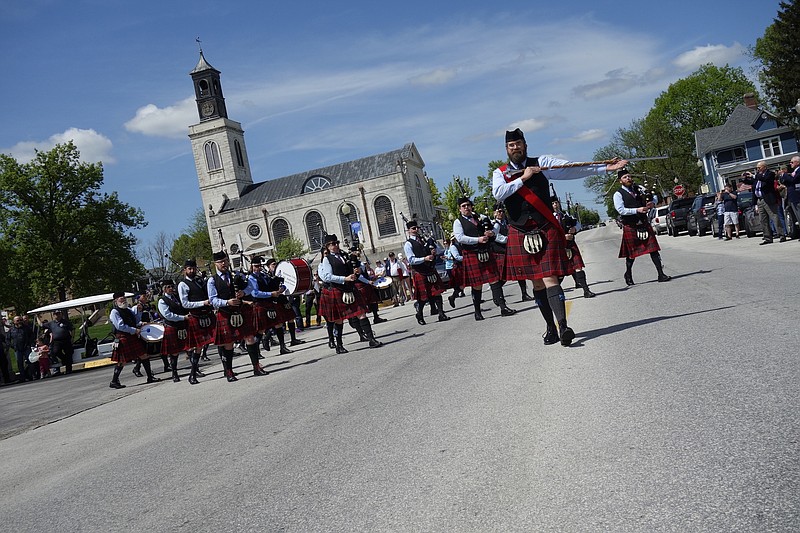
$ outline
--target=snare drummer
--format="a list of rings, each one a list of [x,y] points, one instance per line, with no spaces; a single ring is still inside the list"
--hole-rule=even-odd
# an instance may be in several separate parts
[[[251,361],[254,375],[259,376],[268,374],[259,363],[260,350],[254,335],[255,331],[252,307],[252,302],[243,301],[246,282],[240,278],[235,278],[230,269],[227,253],[224,251],[214,252],[212,258],[217,272],[207,280],[207,288],[210,302],[216,310],[216,316],[215,343],[222,359],[223,365],[228,383],[238,381],[233,371],[234,343],[245,339],[246,349]]]
[[[296,314],[291,302],[285,292],[284,282],[283,278],[279,277],[276,272],[278,263],[274,258],[270,258],[265,262],[267,269],[266,276],[268,289],[273,293],[273,301],[279,316],[279,323],[274,327],[280,346],[280,353],[283,354],[293,353],[285,346],[285,329],[288,328],[290,335],[290,345],[297,345],[306,341],[297,340],[295,330],[295,321]]]
[[[492,192],[496,200],[505,202],[509,223],[509,232],[506,251],[505,280],[534,280],[534,297],[547,325],[547,330],[543,336],[545,344],[553,344],[559,341],[565,346],[569,346],[576,334],[568,325],[563,291],[558,277],[572,274],[566,255],[566,241],[563,233],[551,210],[550,201],[549,179],[577,179],[623,168],[627,162],[622,160],[609,165],[596,164],[561,168],[542,171],[542,167],[566,165],[570,162],[549,156],[529,157],[523,132],[518,128],[505,134],[505,145],[509,161],[495,170],[492,176]]]
[[[627,285],[634,285],[632,274],[632,268],[635,258],[649,253],[658,273],[657,282],[666,282],[671,280],[670,276],[664,274],[659,252],[660,248],[654,231],[647,218],[647,214],[654,204],[642,190],[633,184],[632,177],[626,168],[618,171],[618,178],[621,186],[613,195],[614,206],[620,215],[623,227],[623,235],[618,258],[626,258],[626,271],[624,277]]]
[[[214,331],[215,319],[207,292],[206,285],[198,279],[196,261],[192,259],[187,259],[184,265],[184,272],[185,276],[178,284],[178,295],[181,306],[190,313],[186,316],[188,337],[187,342],[190,355],[191,370],[188,382],[193,385],[198,383],[197,377],[205,377],[198,367],[203,348],[214,342]]]
[[[190,350],[186,317],[189,311],[182,306],[176,294],[174,280],[167,279],[162,282],[163,295],[159,300],[157,306],[159,313],[164,319],[164,335],[161,345],[162,356],[168,356],[172,372],[172,382],[179,382],[180,378],[178,374],[178,354]],[[190,379],[197,373],[190,374]]]
[[[340,354],[349,352],[343,347],[342,341],[343,329],[343,321],[355,317],[369,341],[369,348],[375,348],[383,344],[375,338],[369,319],[366,317],[367,307],[360,292],[355,289],[354,282],[358,276],[354,272],[351,264],[345,256],[340,251],[338,237],[334,234],[325,235],[324,245],[329,253],[323,258],[318,270],[320,277],[324,283],[320,304],[322,313],[326,320],[334,322],[335,336],[335,351]]]
[[[257,333],[261,335],[274,328],[280,344],[280,354],[287,354],[292,352],[285,345],[283,323],[295,314],[279,303],[278,298],[285,291],[285,287],[281,286],[279,281],[270,277],[263,272],[264,259],[260,255],[251,259],[251,271],[248,276],[248,285],[244,290],[246,299],[251,299],[255,305],[255,325]],[[270,259],[267,264],[274,270],[275,259]]]
[[[147,383],[152,383],[162,381],[153,375],[149,359],[146,350],[146,342],[140,338],[141,330],[141,310],[132,311],[129,307],[124,292],[115,292],[112,296],[114,300],[109,319],[112,325],[114,335],[116,339],[112,353],[111,360],[117,362],[109,388],[120,389],[126,387],[118,381],[125,363],[140,359],[147,375]]]

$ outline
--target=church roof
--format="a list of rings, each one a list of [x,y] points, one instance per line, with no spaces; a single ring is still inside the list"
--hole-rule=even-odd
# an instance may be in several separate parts
[[[203,71],[208,70],[212,70],[218,72],[215,68],[208,63],[204,57],[202,50],[200,52],[200,57],[198,62],[194,69],[189,74],[194,74]]]
[[[413,143],[408,143],[401,148],[351,161],[311,170],[250,185],[243,190],[239,198],[231,199],[225,202],[220,212],[235,211],[303,195],[312,195],[318,192],[328,192],[328,189],[398,172],[398,163],[403,160],[420,158]],[[319,191],[303,192],[306,183],[313,177],[324,177],[330,181],[331,186]]]

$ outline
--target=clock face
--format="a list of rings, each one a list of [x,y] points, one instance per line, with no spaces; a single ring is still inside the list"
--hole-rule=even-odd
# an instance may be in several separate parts
[[[214,112],[214,104],[211,102],[205,102],[202,106],[201,111],[204,117],[205,116],[209,116],[213,114]]]

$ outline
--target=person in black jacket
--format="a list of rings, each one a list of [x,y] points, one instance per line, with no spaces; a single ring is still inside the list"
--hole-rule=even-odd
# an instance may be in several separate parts
[[[757,165],[756,174],[751,177],[745,175],[741,181],[746,184],[751,186],[753,193],[757,200],[757,206],[763,230],[763,239],[760,245],[765,245],[773,242],[772,228],[770,226],[770,221],[772,221],[777,231],[781,242],[787,241],[783,228],[777,215],[780,203],[778,194],[775,188],[776,176],[774,172],[768,169],[765,161],[760,161]]]

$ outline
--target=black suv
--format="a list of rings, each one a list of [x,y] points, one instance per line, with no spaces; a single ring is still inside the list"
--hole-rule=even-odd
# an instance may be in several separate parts
[[[677,237],[681,230],[687,229],[687,219],[686,217],[688,208],[692,205],[692,198],[680,198],[672,201],[669,205],[667,216],[667,231],[669,235]]]
[[[712,220],[716,217],[715,200],[715,194],[711,193],[696,196],[693,201],[687,212],[687,229],[690,236],[698,235],[703,236],[708,232],[712,230]]]

